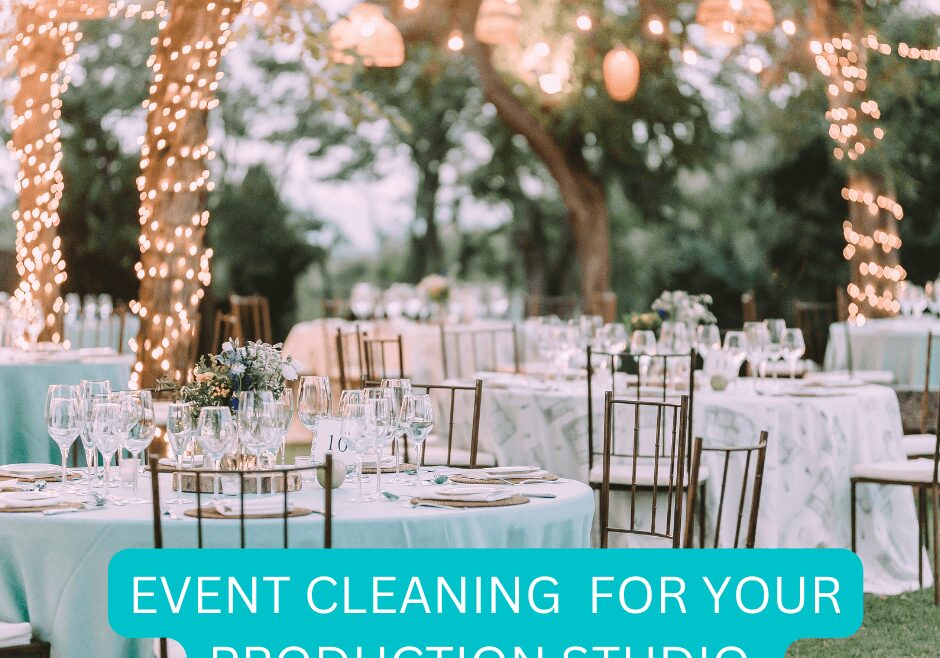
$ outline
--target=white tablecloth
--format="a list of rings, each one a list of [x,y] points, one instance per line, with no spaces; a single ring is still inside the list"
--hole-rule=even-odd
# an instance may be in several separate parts
[[[57,516],[0,513],[0,620],[31,622],[38,637],[52,642],[54,658],[132,658],[152,656],[150,642],[121,639],[107,625],[107,598],[104,594],[109,559],[122,548],[153,546],[151,505],[145,504]],[[348,481],[334,496],[333,542],[336,547],[424,548],[539,547],[577,548],[589,546],[594,507],[593,493],[580,482],[533,486],[529,490],[556,493],[556,499],[533,499],[527,504],[509,507],[462,510],[405,507],[389,501],[354,504],[355,485]],[[289,520],[291,548],[322,547],[322,517],[313,515]],[[281,520],[254,520],[247,523],[247,544],[251,547],[282,547]],[[164,545],[168,547],[195,547],[196,521],[187,517],[176,520],[163,516]],[[207,521],[204,530],[207,546],[238,547],[238,520]],[[307,484],[304,491],[291,496],[296,504],[315,509],[322,508],[322,488]],[[435,487],[413,488],[385,482],[382,489],[406,497],[429,494]],[[142,491],[150,486],[150,479],[143,478]],[[528,487],[517,487],[513,492],[525,491]]]
[[[693,432],[714,445],[755,445],[761,430],[768,429],[770,436],[757,535],[759,547],[847,547],[851,546],[849,474],[853,464],[882,460],[903,460],[901,419],[895,391],[882,385],[840,390],[846,394],[832,397],[807,397],[757,395],[750,380],[740,380],[730,392],[695,391]],[[525,377],[509,378],[503,375],[497,379],[498,386],[484,386],[479,448],[494,453],[501,464],[539,464],[560,475],[586,481],[588,472],[587,394],[586,381],[546,383]],[[913,498],[910,488],[863,486],[859,490],[859,548],[865,567],[866,591],[890,594],[917,588],[916,519]],[[595,390],[595,452],[602,450],[603,395]],[[713,478],[707,487],[708,501],[716,502],[720,480]],[[468,436],[469,416],[459,415],[457,436]],[[704,463],[713,474],[721,471],[716,456],[705,454]]]
[[[868,320],[863,326],[849,326],[848,333],[850,337],[852,366],[857,370],[887,370],[894,373],[894,382],[897,387],[910,390],[922,390],[924,383],[928,332],[940,337],[940,319],[929,317],[898,317],[900,318]],[[845,370],[849,364],[847,345],[847,327],[843,322],[831,325],[825,360],[826,370]],[[935,342],[932,357],[931,387],[940,386],[940,342]]]

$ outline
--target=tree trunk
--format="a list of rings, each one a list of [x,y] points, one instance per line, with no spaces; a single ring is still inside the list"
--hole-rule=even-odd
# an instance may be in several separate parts
[[[212,157],[208,142],[208,111],[218,103],[213,96],[219,78],[218,65],[227,48],[231,23],[242,8],[243,0],[173,0],[162,25],[151,62],[154,75],[148,102],[147,137],[142,152],[140,186],[141,258],[136,271],[141,280],[140,299],[132,308],[141,318],[134,377],[136,386],[148,387],[165,375],[182,382],[192,359],[199,304],[210,281],[209,266],[212,251],[205,248],[204,239],[209,217],[206,208],[207,194],[211,187],[206,161]]]
[[[808,21],[810,32],[819,46],[816,58],[817,67],[826,77],[829,108],[830,135],[834,141],[835,158],[848,160],[848,183],[842,195],[848,202],[848,218],[842,227],[848,243],[843,254],[849,263],[848,314],[850,323],[863,323],[865,319],[893,316],[898,312],[897,297],[898,282],[906,277],[898,253],[897,223],[903,213],[884,177],[865,172],[858,163],[879,144],[880,138],[876,128],[877,116],[862,109],[867,97],[865,71],[867,50],[859,44],[863,34],[860,18],[852,28],[841,17],[835,0],[811,0],[812,14]],[[855,66],[845,66],[845,61],[852,62]]]
[[[58,121],[61,104],[60,96],[65,89],[65,74],[80,35],[75,22],[52,23],[33,6],[23,4],[18,7],[16,40],[13,47],[19,75],[19,87],[13,101],[12,155],[19,165],[15,188],[19,196],[19,206],[13,217],[17,227],[16,244],[17,268],[20,280],[16,295],[21,301],[39,300],[45,315],[46,325],[40,338],[60,341],[62,329],[57,326],[57,316],[62,304],[60,293],[62,283],[66,280],[66,265],[60,250],[58,207],[64,185],[60,167],[62,156]],[[40,30],[33,27],[48,24],[52,29]]]
[[[442,250],[437,223],[437,208],[440,179],[438,171],[432,169],[431,163],[419,167],[419,178],[415,204],[417,224],[424,223],[423,233],[417,233],[416,227],[412,227],[409,274],[411,280],[416,283],[429,273],[442,273],[443,265]]]

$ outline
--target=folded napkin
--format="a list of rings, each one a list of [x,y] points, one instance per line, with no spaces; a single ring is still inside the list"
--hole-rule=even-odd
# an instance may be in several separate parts
[[[394,456],[383,456],[381,459],[382,468],[394,467],[396,463]],[[376,468],[376,461],[374,457],[368,458],[363,458],[363,468]]]
[[[25,645],[30,643],[32,638],[32,628],[29,622],[17,623],[0,622],[0,648]]]
[[[21,478],[39,478],[60,476],[61,472],[61,467],[56,465],[48,464],[12,464],[10,465],[0,466],[0,477]]]
[[[11,509],[52,506],[63,502],[62,496],[54,495],[49,495],[44,492],[5,492],[0,494],[0,510],[7,509]]]
[[[204,455],[196,455],[194,456],[190,456],[184,457],[183,464],[183,468],[198,468],[203,466],[204,460]],[[159,465],[164,467],[173,468],[177,467],[176,459],[171,457],[166,457],[159,460]]]
[[[274,496],[257,499],[253,498],[246,498],[244,502],[244,510],[246,515],[258,515],[283,514],[284,508],[284,502],[282,496]],[[241,512],[240,504],[240,500],[238,498],[231,500],[219,500],[214,503],[215,510],[220,514],[226,516],[239,516]],[[293,509],[293,505],[289,502],[287,507],[288,512]]]
[[[542,478],[552,474],[542,469],[531,471],[528,470],[515,472],[511,471],[505,471],[493,472],[482,469],[475,469],[471,470],[463,470],[454,474],[469,479],[487,481],[497,479],[529,479]]]
[[[514,494],[495,487],[450,487],[436,490],[431,495],[422,497],[431,500],[463,502],[494,502],[511,498]]]

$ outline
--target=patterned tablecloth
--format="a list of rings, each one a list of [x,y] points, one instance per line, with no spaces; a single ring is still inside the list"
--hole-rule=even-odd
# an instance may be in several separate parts
[[[846,370],[849,365],[849,353],[846,346],[851,345],[851,362],[854,370],[886,370],[894,373],[894,384],[901,389],[923,390],[925,375],[928,333],[932,332],[935,338],[932,353],[931,387],[936,388],[940,383],[940,345],[935,339],[940,335],[940,319],[932,317],[901,317],[897,318],[869,320],[861,327],[838,323],[831,325],[825,360],[826,370]]]
[[[770,434],[757,537],[759,547],[849,547],[851,543],[849,476],[853,464],[883,460],[901,460],[901,419],[895,392],[886,386],[872,386],[828,391],[826,396],[757,395],[750,380],[740,380],[727,392],[695,391],[693,431],[708,443],[724,445],[754,445],[762,429]],[[550,382],[522,376],[497,375],[489,378],[484,390],[480,435],[481,449],[494,453],[500,464],[538,464],[562,476],[586,480],[588,475],[587,390],[585,381]],[[865,567],[866,590],[887,595],[917,588],[917,526],[913,496],[910,488],[863,486],[859,490],[859,548]],[[597,391],[594,403],[596,452],[602,448],[603,398]],[[456,436],[468,437],[469,414],[458,414]],[[707,502],[716,502],[720,481],[712,477],[706,488]],[[713,474],[721,471],[717,456],[705,454],[703,462]]]

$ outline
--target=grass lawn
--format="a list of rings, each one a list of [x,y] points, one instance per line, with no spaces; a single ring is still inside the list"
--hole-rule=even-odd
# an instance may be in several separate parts
[[[795,643],[787,654],[787,658],[940,658],[940,608],[933,606],[933,589],[893,597],[881,597],[866,595],[864,623],[857,634],[850,638],[839,640],[805,640]]]

